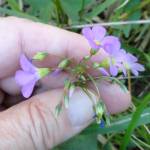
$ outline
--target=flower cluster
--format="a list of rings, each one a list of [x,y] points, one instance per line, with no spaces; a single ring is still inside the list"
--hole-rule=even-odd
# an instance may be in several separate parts
[[[139,71],[144,71],[144,66],[138,63],[137,62],[137,58],[130,53],[125,51],[122,47],[121,49],[121,44],[119,38],[110,35],[106,35],[106,30],[104,27],[100,26],[94,26],[92,29],[88,27],[84,28],[83,28],[82,32],[84,36],[88,41],[91,47],[91,50],[93,50],[96,52],[101,51],[102,48],[106,53],[108,57],[98,64],[96,65],[99,69],[102,74],[108,76],[116,76],[119,74],[117,73],[122,73],[126,76],[128,71],[130,71],[136,76],[138,76],[139,72],[138,74]]]
[[[16,82],[20,85],[22,94],[26,98],[30,97],[32,93],[37,82],[41,79],[49,75],[58,77],[57,75],[64,71],[74,76],[74,80],[66,79],[64,82],[64,93],[63,100],[56,107],[56,113],[57,115],[61,112],[63,103],[67,109],[68,108],[69,100],[77,86],[79,87],[90,97],[91,91],[88,90],[88,86],[89,80],[96,87],[96,80],[105,77],[105,79],[116,81],[120,86],[124,87],[117,77],[119,75],[129,76],[131,71],[137,77],[140,71],[144,71],[143,65],[139,64],[138,60],[135,56],[130,53],[125,51],[121,46],[121,43],[118,37],[106,34],[106,29],[101,26],[95,26],[92,28],[88,28],[90,27],[83,28],[82,32],[84,36],[88,41],[91,47],[89,55],[84,57],[77,65],[72,59],[68,58],[63,58],[58,64],[55,68],[50,67],[48,68],[39,68],[33,65],[33,61],[39,61],[43,60],[48,56],[48,52],[39,52],[33,56],[32,61],[29,60],[23,53],[20,57],[20,62],[21,70],[16,71],[15,78]],[[93,108],[95,112],[96,121],[103,126],[103,121],[109,122],[106,114],[108,114],[105,106],[98,92],[96,90],[98,97],[96,103],[94,100],[95,106],[94,104]],[[91,76],[88,72],[89,66],[87,61],[91,61],[91,57],[98,54],[101,50],[106,53],[106,57],[99,62],[93,62],[92,69],[99,70],[99,76],[97,77]],[[127,88],[122,88],[125,89]]]

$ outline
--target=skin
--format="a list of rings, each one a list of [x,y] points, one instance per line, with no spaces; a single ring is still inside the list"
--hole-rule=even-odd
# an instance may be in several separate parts
[[[92,109],[92,105],[88,97],[79,89],[76,90],[71,99],[70,106],[67,110],[65,108],[57,120],[54,116],[55,107],[63,96],[63,83],[65,78],[70,76],[69,74],[63,73],[56,77],[48,77],[42,80],[39,88],[32,97],[25,101],[21,101],[24,99],[19,95],[20,91],[20,87],[15,82],[13,77],[17,69],[19,69],[19,57],[21,53],[25,53],[30,59],[37,51],[48,51],[49,57],[38,66],[56,66],[60,59],[66,57],[73,58],[78,62],[84,56],[88,55],[90,47],[85,38],[78,34],[47,25],[13,17],[9,17],[7,18],[0,18],[0,57],[1,55],[0,64],[0,104],[3,103],[8,106],[12,106],[8,109],[0,112],[0,145],[1,149],[12,149],[18,150],[31,149],[40,149],[38,150],[50,149],[68,139],[78,133],[86,127],[93,121],[92,116],[93,114]],[[118,85],[102,81],[97,83],[100,93],[109,112],[113,114],[121,112],[127,109],[130,105],[131,100],[129,92],[123,92]],[[92,59],[96,61],[105,57],[105,53],[102,52]],[[21,104],[13,105],[20,100]],[[93,98],[96,99],[96,97],[93,93]],[[2,105],[0,109],[3,109]]]

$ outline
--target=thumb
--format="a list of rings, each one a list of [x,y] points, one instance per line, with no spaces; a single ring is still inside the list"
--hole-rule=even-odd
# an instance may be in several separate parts
[[[58,144],[66,140],[79,132],[91,123],[92,117],[94,114],[92,108],[92,103],[86,94],[80,90],[76,90],[70,100],[69,108],[63,110],[57,118],[55,117],[54,113],[56,105],[59,103],[63,96],[63,89],[52,90],[52,91],[37,95],[28,100],[13,107],[5,111],[0,114],[0,145],[1,149],[11,149],[12,147],[16,150],[34,149],[39,150],[46,150],[53,147]]]
[[[10,149],[21,150],[31,149],[41,150],[45,150],[49,149],[62,142],[68,139],[79,132],[91,123],[93,119],[94,113],[92,107],[92,103],[88,96],[84,92],[79,89],[75,91],[70,100],[69,107],[68,109],[64,109],[56,119],[54,115],[55,108],[62,98],[63,94],[63,89],[57,89],[37,95],[28,100],[21,103],[1,113],[0,114],[0,145],[1,149]],[[130,101],[130,97],[129,93],[125,93],[119,90],[121,89],[115,87],[115,91],[118,97],[115,97],[115,94],[111,95],[111,91],[109,90],[109,86],[103,86],[102,84],[101,88],[103,89],[107,88],[107,94],[112,96],[109,98],[104,95],[103,99],[107,101],[107,104],[110,103],[119,97],[123,98],[118,101],[116,100],[115,104],[119,103],[119,108],[113,105],[108,105],[108,107],[116,107],[114,108],[109,108],[110,111],[115,112],[121,111],[126,109],[129,105]],[[97,99],[96,98],[93,93],[93,99]]]

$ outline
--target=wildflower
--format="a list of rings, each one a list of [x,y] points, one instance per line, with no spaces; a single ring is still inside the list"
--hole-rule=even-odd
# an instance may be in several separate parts
[[[139,60],[133,55],[131,53],[127,53],[125,50],[121,49],[120,52],[120,60],[122,64],[121,66],[120,64],[120,71],[121,69],[126,77],[127,71],[131,71],[135,76],[138,76],[139,72],[139,71],[143,71],[145,70],[143,65],[142,65],[136,62]]]
[[[26,57],[26,56],[22,54],[20,58],[20,62],[21,68],[23,70],[18,70],[15,75],[15,79],[17,83],[21,86],[21,91],[24,97],[26,98],[30,97],[33,91],[35,85],[38,80],[43,77],[47,75],[50,71],[48,68],[38,68],[33,65]]]
[[[100,125],[99,123],[100,128],[104,128],[105,126],[105,122],[102,118],[100,123]]]
[[[84,36],[88,41],[92,49],[97,50],[101,47],[103,39],[104,39],[106,33],[106,29],[104,27],[100,26],[94,26],[92,29],[88,27],[83,28],[82,33]]]
[[[120,60],[119,55],[120,57],[120,46],[121,46],[120,42],[118,38],[114,36],[106,36],[103,41],[103,48],[107,55],[107,58],[103,60],[102,65],[104,65],[101,69],[100,67],[100,71],[107,76],[109,76],[111,74],[113,76],[116,76],[118,74],[119,70],[120,62],[121,64]],[[110,73],[110,74],[107,71],[105,68],[108,68]]]

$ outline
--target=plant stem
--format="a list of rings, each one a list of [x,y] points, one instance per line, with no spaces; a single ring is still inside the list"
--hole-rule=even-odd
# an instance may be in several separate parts
[[[127,71],[128,77],[128,90],[130,91],[130,95],[132,91],[131,86],[131,74],[129,70]]]

